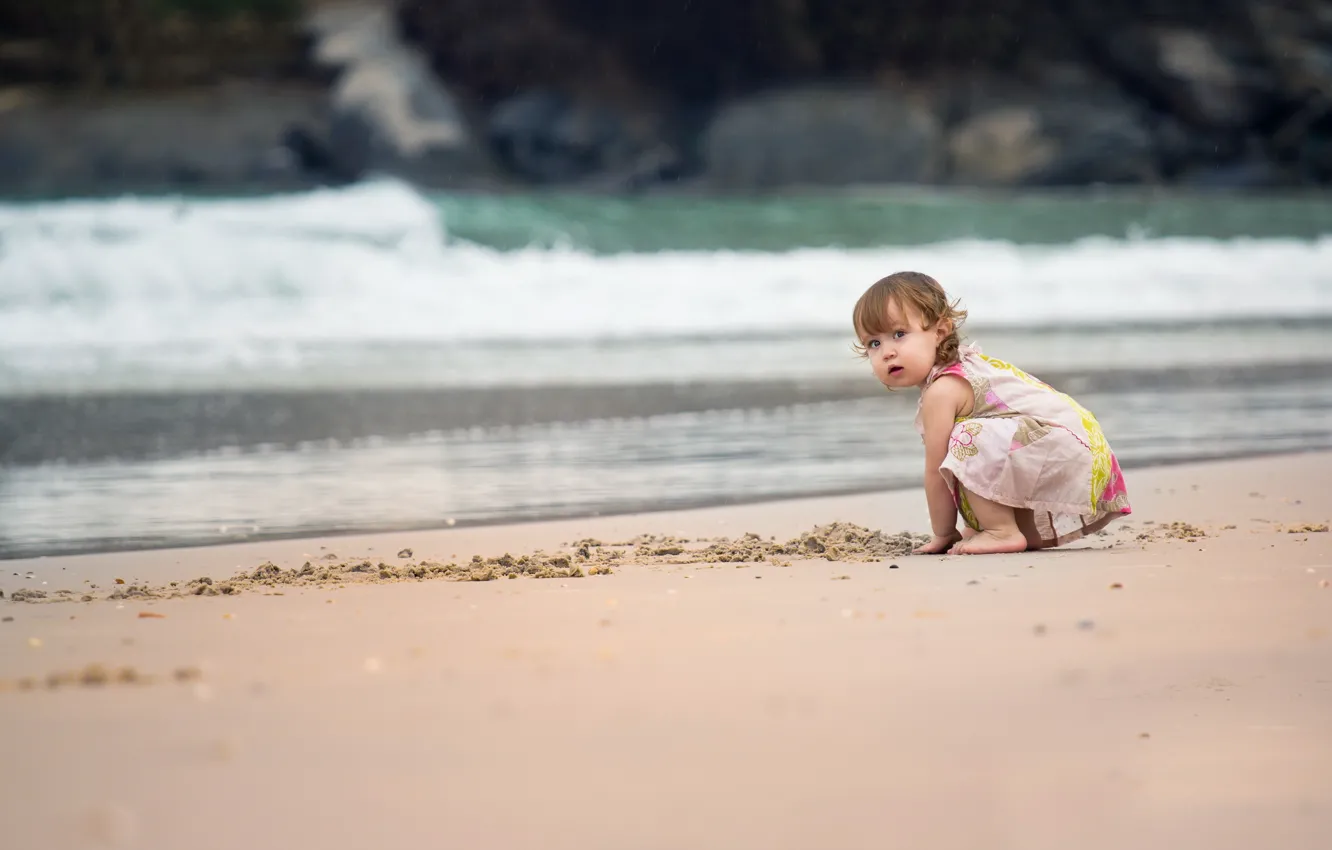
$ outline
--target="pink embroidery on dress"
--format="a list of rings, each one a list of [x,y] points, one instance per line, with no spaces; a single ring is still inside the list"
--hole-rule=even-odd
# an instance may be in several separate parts
[[[992,388],[986,392],[984,399],[985,403],[1000,411],[1009,411],[1011,409],[997,394]]]

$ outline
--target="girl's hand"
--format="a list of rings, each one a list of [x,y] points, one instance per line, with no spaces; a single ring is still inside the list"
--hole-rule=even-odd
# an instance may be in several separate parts
[[[963,539],[961,534],[954,529],[950,534],[933,536],[930,541],[913,550],[915,554],[934,554],[946,552],[955,544]]]

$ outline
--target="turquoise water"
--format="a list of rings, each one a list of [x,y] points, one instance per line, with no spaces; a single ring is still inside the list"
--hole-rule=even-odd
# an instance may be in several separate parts
[[[670,251],[783,251],[804,247],[865,248],[914,245],[961,240],[991,240],[1022,244],[1056,245],[1095,236],[1114,239],[1187,238],[1315,238],[1332,232],[1332,198],[1325,196],[1240,198],[1204,195],[1111,195],[1065,194],[1008,196],[975,194],[898,194],[890,195],[741,199],[707,199],[672,197],[633,199],[567,196],[432,196],[451,237],[503,249],[567,246],[599,253]]]

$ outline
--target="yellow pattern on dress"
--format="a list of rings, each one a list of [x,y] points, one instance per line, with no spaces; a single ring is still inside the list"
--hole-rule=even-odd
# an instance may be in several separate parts
[[[970,528],[977,532],[981,531],[981,527],[967,498],[965,489],[958,484],[956,492],[959,510],[963,518],[964,523]]]
[[[1112,458],[1108,443],[1098,422],[1090,412],[1071,397],[1036,379],[1009,363],[983,354],[977,355],[988,364],[997,369],[1008,372],[1031,386],[1049,390],[1069,404],[1079,415],[1086,433],[1092,457],[1090,506],[1093,514],[1098,512],[1099,497],[1107,488],[1111,474]]]

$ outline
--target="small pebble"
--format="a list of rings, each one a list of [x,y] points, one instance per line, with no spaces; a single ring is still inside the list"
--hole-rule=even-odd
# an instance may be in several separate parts
[[[99,664],[88,664],[78,675],[78,679],[80,683],[86,686],[100,687],[111,681],[111,673]]]
[[[43,642],[40,638],[34,637],[30,637],[27,641],[28,646],[31,648],[40,648],[43,646]]]

